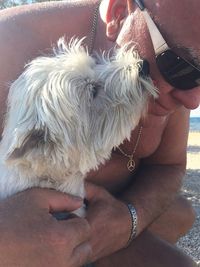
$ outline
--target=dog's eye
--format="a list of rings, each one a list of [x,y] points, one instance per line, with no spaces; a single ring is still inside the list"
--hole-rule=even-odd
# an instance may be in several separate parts
[[[93,98],[96,98],[98,94],[98,93],[103,86],[102,84],[98,83],[94,83],[93,86],[92,90]]]
[[[95,84],[93,84],[92,90],[92,94],[93,98],[97,98],[96,97],[98,93],[98,86]]]
[[[93,98],[96,98],[98,94],[98,92],[101,86],[99,86],[101,85],[95,82],[90,82],[92,81],[86,83],[88,84],[86,86],[88,90],[89,88],[89,92],[90,91]]]

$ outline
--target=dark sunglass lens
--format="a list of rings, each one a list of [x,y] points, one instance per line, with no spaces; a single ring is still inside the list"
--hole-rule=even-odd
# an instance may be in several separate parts
[[[188,90],[198,86],[200,85],[200,71],[191,64],[185,60],[178,56],[171,50],[167,50],[161,54],[156,57],[156,59],[157,65],[161,73],[167,82],[173,86],[178,89],[184,90]]]

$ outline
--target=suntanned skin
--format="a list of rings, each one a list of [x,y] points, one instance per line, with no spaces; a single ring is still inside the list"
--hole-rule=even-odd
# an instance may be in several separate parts
[[[121,148],[128,154],[132,153],[138,133],[139,127],[143,126],[142,135],[135,156],[137,171],[132,174],[126,169],[127,159],[118,151],[112,152],[112,158],[96,172],[92,171],[88,176],[88,180],[102,187],[94,187],[88,184],[87,191],[89,203],[87,218],[91,226],[92,232],[90,243],[93,251],[90,257],[91,261],[97,261],[97,266],[131,266],[140,267],[196,266],[191,260],[175,248],[172,244],[191,227],[194,220],[194,212],[187,201],[178,196],[183,176],[185,171],[188,128],[189,109],[196,108],[200,101],[200,88],[196,88],[187,92],[182,92],[173,88],[162,79],[155,64],[155,57],[147,28],[140,11],[133,5],[132,10],[135,19],[129,27],[121,29],[119,24],[109,37],[110,22],[120,16],[121,23],[127,16],[126,0],[104,0],[101,7],[101,17],[98,22],[95,44],[95,50],[103,49],[107,50],[114,46],[115,42],[119,45],[131,40],[137,41],[140,55],[149,61],[151,68],[151,76],[155,80],[160,93],[158,101],[150,101],[148,113],[146,117],[141,120],[139,125],[132,133],[130,142],[125,141]],[[67,39],[73,36],[89,36],[94,9],[97,1],[79,1],[74,6],[65,2],[41,4],[1,11],[0,22],[0,91],[1,125],[6,108],[6,99],[9,88],[6,84],[15,79],[23,70],[23,65],[36,56],[48,51],[60,36],[66,35]],[[187,0],[179,1],[169,0],[156,2],[145,1],[146,7],[151,11],[171,47],[178,43],[199,50],[200,36],[197,27],[193,27],[189,30],[182,31],[182,28],[187,29],[188,25],[198,25],[198,11],[200,4],[193,0],[189,5]],[[138,237],[134,240],[129,248],[116,252],[124,247],[130,234],[130,217],[126,207],[120,199],[133,204],[138,212]],[[112,197],[108,191],[118,195],[118,200]],[[191,18],[187,12],[189,8],[194,11]],[[171,12],[170,20],[165,16]],[[77,4],[83,3],[82,8]],[[65,265],[69,267],[74,265]]]

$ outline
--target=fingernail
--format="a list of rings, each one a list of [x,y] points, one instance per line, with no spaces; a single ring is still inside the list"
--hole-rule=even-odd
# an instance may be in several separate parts
[[[73,196],[72,194],[72,198],[76,201],[83,202],[83,199],[82,198],[78,196]]]

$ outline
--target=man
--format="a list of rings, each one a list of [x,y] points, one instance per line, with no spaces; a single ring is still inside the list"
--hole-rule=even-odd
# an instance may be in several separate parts
[[[135,2],[123,0],[103,0],[100,6],[100,15],[98,19],[94,50],[108,50],[116,44],[121,45],[130,41],[134,41],[141,57],[145,58],[150,63],[150,75],[159,90],[159,99],[149,102],[148,115],[139,124],[132,134],[130,142],[125,141],[119,150],[113,152],[111,160],[99,168],[98,172],[91,172],[88,176],[88,181],[97,185],[87,184],[87,196],[89,203],[87,218],[91,227],[91,234],[90,243],[92,250],[90,261],[96,262],[95,266],[133,266],[137,267],[178,266],[187,267],[196,265],[188,257],[176,249],[174,245],[178,238],[187,232],[194,220],[194,213],[189,203],[178,195],[185,170],[188,127],[189,109],[195,109],[200,103],[200,87],[196,87],[186,91],[178,89],[166,82],[158,69],[155,60],[155,54],[147,25],[143,13]],[[22,72],[24,63],[47,50],[62,34],[69,38],[75,35],[80,37],[89,36],[85,43],[89,44],[93,15],[97,6],[97,1],[81,1],[74,4],[63,2],[43,4],[2,11],[0,21],[0,56],[1,114],[5,113],[6,99],[8,91],[7,83],[13,80]],[[190,1],[166,0],[146,1],[144,3],[169,45],[180,56],[184,56],[189,61],[196,63],[198,59],[200,36],[197,26],[199,22],[198,13],[200,3],[194,0]],[[131,230],[131,219],[129,211],[125,203],[130,203],[134,206],[137,213],[137,227],[136,238],[125,248],[129,239]],[[51,261],[51,257],[42,253],[37,254],[38,263],[32,266],[56,266],[56,262],[48,264],[43,262],[45,258]],[[11,199],[9,205],[2,202],[2,219],[5,213],[13,213],[11,208],[16,205]],[[135,172],[130,172],[127,167],[128,155],[132,155],[136,164]],[[31,202],[26,205],[34,212],[28,216],[35,218],[38,206]],[[35,199],[42,189],[35,189],[23,193],[28,198],[30,193]],[[33,228],[24,228],[27,235],[27,242],[31,239]],[[57,266],[79,266],[74,264],[59,262]],[[55,244],[50,248],[51,256],[57,252]],[[39,235],[41,219],[35,230],[35,236]],[[70,246],[66,246],[66,252],[61,250],[60,255],[69,254]],[[9,253],[13,260],[18,260],[14,253]],[[20,261],[19,266],[28,266]],[[19,224],[24,222],[24,218],[20,218]],[[42,216],[47,217],[47,209]],[[6,247],[5,252],[2,259],[6,258]],[[6,225],[6,218],[1,224]],[[18,255],[21,248],[18,244]],[[16,200],[20,202],[20,194]],[[13,236],[19,236],[16,231]],[[53,228],[57,233],[57,226]]]

